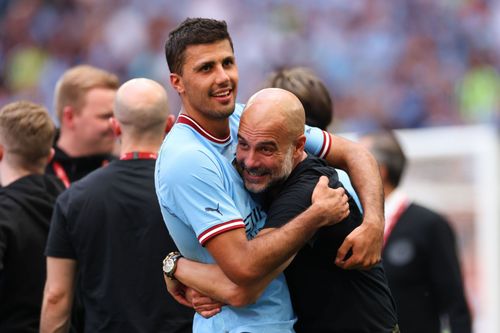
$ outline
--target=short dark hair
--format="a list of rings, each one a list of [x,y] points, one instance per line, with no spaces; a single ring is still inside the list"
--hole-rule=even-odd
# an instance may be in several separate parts
[[[393,130],[381,130],[379,131],[365,134],[361,136],[372,139],[372,144],[370,148],[371,153],[373,154],[379,165],[383,165],[387,168],[389,181],[394,187],[398,186],[402,177],[406,165],[407,159]]]
[[[233,43],[228,32],[226,22],[222,20],[220,21],[212,19],[202,18],[187,18],[177,27],[169,33],[168,39],[165,45],[165,52],[167,63],[171,73],[182,75],[182,67],[184,63],[184,56],[186,48],[190,45],[208,44],[227,39],[229,42],[234,53]]]
[[[331,122],[333,117],[333,102],[328,90],[322,80],[309,69],[304,67],[294,67],[292,68],[282,68],[272,73],[267,79],[265,83],[265,87],[280,88],[291,92],[298,97],[304,108],[306,116],[306,124],[312,126],[325,130]]]

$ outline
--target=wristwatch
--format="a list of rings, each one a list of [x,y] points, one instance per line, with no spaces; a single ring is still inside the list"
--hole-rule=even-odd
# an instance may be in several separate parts
[[[163,261],[163,271],[166,276],[174,281],[175,277],[174,276],[177,265],[177,262],[182,256],[179,252],[175,251],[174,252],[170,252],[165,258]]]

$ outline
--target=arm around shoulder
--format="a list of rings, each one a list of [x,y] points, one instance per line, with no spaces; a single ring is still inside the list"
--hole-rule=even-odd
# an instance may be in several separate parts
[[[348,174],[357,193],[358,193],[364,212],[364,216],[362,225],[355,229],[346,239],[340,248],[336,260],[337,265],[343,268],[369,268],[380,260],[383,240],[384,220],[384,204],[383,187],[377,163],[375,159],[369,151],[359,144],[338,136],[331,135],[332,144],[331,148],[325,158],[330,165],[345,170]],[[346,255],[351,248],[353,253],[349,259],[344,260]]]

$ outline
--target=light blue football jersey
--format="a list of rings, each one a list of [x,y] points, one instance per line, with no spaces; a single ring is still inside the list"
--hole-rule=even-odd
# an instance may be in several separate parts
[[[264,226],[266,214],[245,189],[242,179],[232,164],[236,151],[238,127],[243,105],[237,103],[235,111],[230,117],[230,135],[226,138],[217,138],[206,131],[189,116],[180,114],[177,122],[165,139],[160,150],[156,165],[155,182],[157,194],[165,223],[180,252],[187,258],[204,263],[216,263],[204,246],[208,240],[224,232],[238,228],[245,228],[248,239],[252,239]],[[282,274],[272,281],[256,303],[240,308],[225,305],[220,313],[208,319],[195,315],[193,326],[193,333],[240,332],[279,333],[294,332],[293,327],[295,320],[285,279]],[[330,137],[319,129],[306,127],[306,150],[318,156],[326,155],[330,147]]]

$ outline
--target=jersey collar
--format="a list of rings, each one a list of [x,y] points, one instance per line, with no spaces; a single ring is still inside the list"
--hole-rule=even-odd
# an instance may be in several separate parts
[[[183,124],[185,124],[191,127],[204,137],[209,140],[215,143],[220,144],[224,144],[230,141],[231,137],[230,133],[227,137],[223,138],[218,138],[214,136],[207,131],[199,124],[192,118],[185,114],[180,114],[178,117],[177,122]]]

